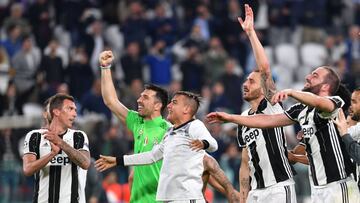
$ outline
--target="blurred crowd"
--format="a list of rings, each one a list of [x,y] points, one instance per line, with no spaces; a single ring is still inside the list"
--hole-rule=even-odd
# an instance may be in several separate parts
[[[15,116],[32,119],[41,117],[42,103],[51,95],[60,92],[74,96],[79,111],[77,126],[89,135],[91,154],[95,160],[101,154],[117,156],[130,153],[133,147],[132,136],[121,122],[117,121],[102,101],[98,58],[101,51],[109,48],[115,53],[116,61],[111,68],[120,100],[129,108],[136,110],[136,101],[145,83],[152,83],[167,88],[170,94],[179,90],[188,90],[202,95],[202,102],[198,117],[202,118],[210,111],[225,111],[238,114],[247,107],[242,100],[242,83],[246,74],[255,68],[255,61],[247,38],[237,20],[239,16],[243,17],[243,6],[246,2],[254,9],[256,30],[270,60],[274,78],[279,89],[288,88],[299,89],[305,74],[319,65],[332,65],[350,90],[360,86],[360,1],[354,0],[170,0],[0,0],[0,121],[4,122]],[[40,123],[28,126],[18,120],[12,120],[12,129],[0,124],[0,202],[30,202],[32,193],[32,178],[25,178],[22,174],[21,158],[23,137],[29,129],[40,127]],[[90,168],[87,191],[89,202],[120,202],[128,195],[128,168],[119,167],[102,175]],[[236,139],[236,125],[208,125],[210,131],[219,143],[219,150],[213,155],[234,185],[238,189],[238,174],[241,158]],[[295,129],[289,128],[288,134],[289,147],[296,145]],[[297,187],[300,199],[308,190],[306,185]],[[300,166],[300,180],[307,176],[305,167]],[[215,202],[220,202],[221,196],[215,193]]]

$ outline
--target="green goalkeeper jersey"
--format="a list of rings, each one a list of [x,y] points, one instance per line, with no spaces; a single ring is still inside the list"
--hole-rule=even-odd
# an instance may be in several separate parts
[[[170,126],[168,122],[160,116],[151,120],[145,120],[135,111],[130,110],[126,118],[126,124],[129,130],[133,133],[134,139],[134,153],[140,153],[150,151],[152,150],[153,146],[159,143],[163,140],[165,133]],[[156,194],[159,177],[162,161],[159,161],[150,165],[138,166],[134,166],[134,174],[131,193],[130,203],[149,203],[156,202]]]

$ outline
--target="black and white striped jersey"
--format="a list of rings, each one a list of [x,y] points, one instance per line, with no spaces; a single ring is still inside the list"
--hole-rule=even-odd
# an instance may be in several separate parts
[[[64,151],[60,150],[60,152],[43,168],[35,174],[35,182],[33,202],[40,203],[85,203],[85,189],[87,170],[84,170],[71,161],[68,156]],[[49,141],[45,139],[42,133],[46,131],[46,129],[39,129],[37,130],[32,130],[26,135],[24,143],[24,154],[34,154],[38,159],[48,154],[51,150],[51,146]],[[76,130],[68,129],[65,134],[61,135],[63,140],[68,144],[76,149],[81,150],[89,151],[89,144],[87,136],[84,132]]]
[[[305,145],[309,162],[310,172],[315,186],[322,186],[335,181],[341,180],[346,178],[355,171],[355,166],[346,151],[345,146],[341,138],[335,125],[331,119],[336,117],[338,113],[338,109],[342,107],[344,103],[342,99],[336,95],[332,97],[328,97],[336,106],[336,110],[330,113],[319,112],[319,110],[300,103],[294,105],[288,109],[285,113],[290,119],[300,124],[304,135],[301,143]]]
[[[268,187],[280,182],[293,178],[293,167],[288,163],[286,141],[282,127],[276,128],[261,129],[242,126],[238,126],[238,142],[240,147],[244,147],[248,150],[251,181],[251,189],[258,189]],[[284,111],[280,104],[271,105],[271,103],[265,99],[263,99],[255,113],[251,113],[250,109],[243,112],[242,115],[263,114],[276,114],[283,113]]]

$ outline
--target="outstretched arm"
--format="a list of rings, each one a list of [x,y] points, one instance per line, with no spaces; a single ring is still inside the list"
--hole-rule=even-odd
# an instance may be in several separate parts
[[[289,89],[285,89],[275,94],[272,99],[272,102],[279,102],[284,100],[288,98],[288,97],[292,97],[302,103],[306,105],[311,106],[315,108],[320,110],[322,112],[333,112],[337,107],[335,103],[333,101],[326,97],[322,97],[309,92],[306,92]]]
[[[252,47],[256,62],[258,68],[261,74],[262,80],[262,84],[261,82],[264,92],[264,96],[270,101],[272,97],[275,93],[276,91],[276,87],[274,82],[272,78],[269,62],[264,49],[256,34],[256,32],[254,28],[254,17],[252,9],[248,4],[245,4],[245,20],[243,21],[241,17],[238,17],[238,20],[243,29],[246,33],[250,41]]]
[[[274,114],[272,115],[260,114],[248,116],[244,116],[233,114],[228,114],[224,112],[210,112],[206,117],[207,122],[212,123],[226,122],[230,122],[249,127],[254,128],[269,128],[280,127],[290,125],[296,123],[290,119],[284,114]]]
[[[209,182],[209,184],[215,188],[218,191],[224,194],[228,199],[231,203],[239,202],[239,197],[236,190],[233,187],[231,183],[228,179],[225,174],[221,169],[219,165],[216,160],[212,157],[206,154],[203,161],[204,165],[204,170],[210,173]]]
[[[112,79],[111,73],[111,69],[110,68],[114,58],[113,53],[110,51],[104,51],[100,54],[99,61],[101,68],[101,90],[103,99],[105,104],[120,120],[125,121],[126,117],[128,113],[128,108],[123,105],[119,100],[117,96],[116,92]]]

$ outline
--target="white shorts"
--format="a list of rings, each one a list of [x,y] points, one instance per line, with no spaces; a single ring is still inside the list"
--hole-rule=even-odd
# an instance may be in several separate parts
[[[296,194],[295,187],[293,180],[288,180],[266,188],[262,189],[255,189],[250,191],[248,195],[247,202],[248,203],[265,203],[263,202],[270,203],[295,203],[297,202],[296,198]]]
[[[341,181],[334,182],[322,187],[315,187],[317,186],[312,187],[311,196],[311,202],[314,203],[360,203],[360,195],[359,190],[356,183],[352,178],[348,178],[348,179]]]

